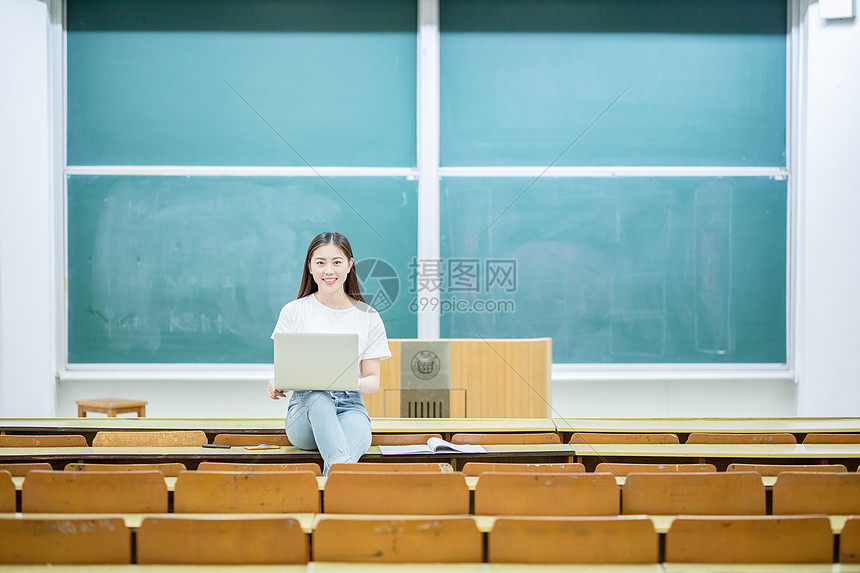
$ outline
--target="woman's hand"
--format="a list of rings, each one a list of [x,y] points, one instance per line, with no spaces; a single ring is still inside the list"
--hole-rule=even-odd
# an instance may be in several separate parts
[[[274,379],[269,379],[267,388],[270,399],[276,400],[282,397],[286,398],[286,394],[283,391],[275,389]]]

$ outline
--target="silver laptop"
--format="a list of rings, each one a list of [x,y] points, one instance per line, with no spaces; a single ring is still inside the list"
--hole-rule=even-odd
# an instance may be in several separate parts
[[[358,334],[338,334],[276,333],[274,339],[274,377],[276,389],[284,391],[295,390],[346,390],[357,391],[360,374],[358,350],[359,339]]]

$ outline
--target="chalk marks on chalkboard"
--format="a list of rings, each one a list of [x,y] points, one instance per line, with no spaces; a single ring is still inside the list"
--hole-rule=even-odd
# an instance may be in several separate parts
[[[698,352],[723,355],[732,351],[731,331],[732,281],[732,232],[733,190],[729,184],[715,180],[696,189],[694,199],[694,323],[695,347]]]
[[[264,177],[72,176],[69,182],[69,355],[71,363],[266,363],[271,361],[271,331],[281,306],[296,296],[308,239],[324,230],[337,229],[348,234],[356,251],[382,255],[395,269],[406,268],[408,261],[384,250],[371,231],[315,178]],[[394,177],[343,177],[335,181],[355,204],[383,203],[389,207],[375,214],[375,224],[401,240],[401,249],[415,253],[417,183]],[[414,315],[398,299],[385,315],[389,334],[415,337]]]
[[[200,338],[200,347],[215,348],[214,339],[238,347],[237,339],[246,345],[259,335],[259,328],[249,326],[272,319],[268,303],[271,297],[265,280],[272,276],[279,282],[284,260],[269,244],[289,244],[290,237],[284,235],[289,226],[269,215],[279,196],[266,182],[255,181],[229,185],[215,185],[215,179],[123,178],[94,180],[86,192],[90,201],[98,201],[99,209],[87,211],[86,225],[91,229],[92,262],[79,270],[91,279],[87,297],[94,302],[94,316],[105,316],[100,322],[87,322],[88,334],[101,339],[105,350],[140,360],[153,359],[163,352],[182,352],[187,339]],[[217,351],[228,356],[231,349]]]
[[[488,232],[487,240],[468,250],[476,214],[482,213],[487,220],[521,190],[521,181],[497,178],[443,179],[441,209],[444,225],[440,253],[446,257],[509,257],[517,260],[516,314],[443,315],[441,333],[445,337],[470,336],[469,324],[502,337],[552,336],[555,362],[578,364],[627,364],[781,363],[785,356],[785,287],[787,182],[768,178],[738,177],[618,178],[541,179],[539,193],[526,197]]]
[[[221,334],[227,332],[234,332],[221,314],[219,313],[212,315],[205,313],[196,313],[171,309],[169,316],[169,321],[168,332],[214,333]]]

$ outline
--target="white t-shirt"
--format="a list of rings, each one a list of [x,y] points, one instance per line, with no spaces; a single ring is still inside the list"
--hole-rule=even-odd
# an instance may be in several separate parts
[[[272,336],[276,333],[357,333],[359,337],[359,359],[385,359],[391,357],[384,325],[377,311],[365,303],[358,301],[352,307],[345,309],[332,309],[319,302],[314,293],[286,304],[282,309]]]

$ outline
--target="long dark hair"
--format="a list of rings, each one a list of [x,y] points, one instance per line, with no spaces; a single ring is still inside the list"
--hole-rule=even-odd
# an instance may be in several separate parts
[[[325,232],[316,236],[311,242],[307,250],[300,287],[297,298],[302,298],[317,291],[318,287],[309,270],[309,265],[312,256],[317,248],[333,243],[349,260],[353,260],[353,254],[351,246],[347,238],[342,234],[335,232]],[[353,267],[347,276],[344,286],[344,292],[352,298],[359,301],[366,302],[361,293],[354,263]]]

